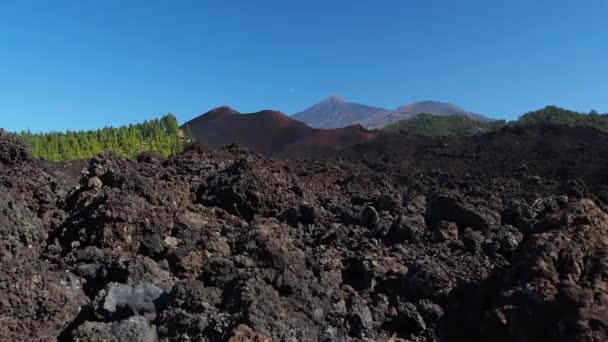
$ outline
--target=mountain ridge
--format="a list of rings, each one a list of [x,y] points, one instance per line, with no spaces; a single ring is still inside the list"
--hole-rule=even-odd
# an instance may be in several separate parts
[[[350,102],[336,95],[333,95],[306,109],[291,116],[293,118],[304,123],[313,128],[340,128],[355,124],[368,117],[374,113],[387,110],[386,109],[357,103]]]
[[[236,142],[256,152],[266,156],[291,158],[315,156],[321,154],[330,154],[341,150],[347,147],[368,141],[375,138],[375,134],[365,129],[361,126],[351,125],[342,128],[330,129],[315,129],[281,112],[272,110],[264,110],[252,113],[242,114],[229,107],[217,107],[185,123],[182,128],[188,131],[193,139],[206,143],[212,147],[222,147]]]
[[[429,100],[419,101],[400,106],[395,109],[391,110],[359,103],[350,102],[336,95],[333,95],[302,111],[292,115],[292,118],[305,123],[309,126],[315,128],[333,128],[344,127],[355,124],[360,124],[366,128],[371,129],[381,128],[405,119],[409,119],[423,113],[434,115],[464,115],[474,120],[485,121],[491,121],[493,120],[483,115],[466,110],[452,103]]]

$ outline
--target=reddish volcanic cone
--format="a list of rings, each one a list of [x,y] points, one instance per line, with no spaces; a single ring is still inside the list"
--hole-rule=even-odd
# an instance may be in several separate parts
[[[266,110],[249,114],[241,114],[232,108],[224,106],[212,110],[188,122],[183,126],[188,128],[194,138],[213,147],[221,147],[236,142],[254,151],[267,156],[286,157],[309,157],[329,154],[340,150],[372,139],[375,135],[359,126],[353,126],[340,129],[314,129],[278,111]]]

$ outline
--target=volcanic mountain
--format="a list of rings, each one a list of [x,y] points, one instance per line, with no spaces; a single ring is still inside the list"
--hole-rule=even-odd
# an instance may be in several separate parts
[[[479,114],[468,111],[453,104],[435,101],[421,101],[402,106],[394,110],[388,110],[363,104],[353,103],[336,96],[333,96],[301,112],[295,114],[291,117],[312,127],[319,128],[335,128],[358,124],[370,129],[380,128],[399,121],[412,118],[419,114],[423,113],[435,115],[463,115],[475,120],[487,121],[491,119]]]
[[[337,128],[355,124],[372,116],[374,113],[387,111],[384,109],[356,103],[349,102],[337,96],[332,96],[301,112],[295,114],[291,117],[315,128]]]
[[[186,123],[182,127],[190,132],[191,136],[196,140],[207,144],[212,147],[222,147],[235,142],[265,156],[282,157],[306,157],[330,154],[375,138],[375,134],[357,125],[336,129],[314,129],[280,112],[269,110],[248,114],[241,114],[232,108],[224,106],[212,110]]]
[[[398,107],[396,110],[383,111],[375,113],[365,119],[358,122],[363,126],[369,128],[380,128],[399,121],[412,118],[419,114],[424,113],[434,115],[463,115],[475,120],[487,121],[492,120],[482,115],[467,111],[462,108],[450,103],[439,102],[435,101],[421,101]]]

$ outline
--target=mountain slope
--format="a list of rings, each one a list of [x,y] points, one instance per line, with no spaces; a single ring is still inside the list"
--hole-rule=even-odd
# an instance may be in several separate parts
[[[395,133],[400,132],[419,135],[430,136],[471,136],[501,129],[507,124],[505,120],[487,121],[475,120],[469,117],[462,115],[441,115],[419,114],[410,119],[406,119],[393,123],[381,128],[382,131]]]
[[[204,114],[184,124],[183,128],[187,130],[195,140],[203,142],[213,147],[221,147],[236,142],[256,152],[267,156],[284,157],[308,157],[329,154],[339,151],[347,147],[371,140],[376,135],[358,126],[354,126],[337,129],[314,129],[280,112],[267,110],[249,114],[241,114],[230,107],[219,107]]]
[[[399,107],[395,110],[377,112],[358,123],[368,128],[380,128],[399,121],[414,118],[416,115],[424,113],[434,115],[459,115],[468,117],[474,120],[483,121],[490,121],[492,120],[482,115],[470,112],[450,103],[439,102],[435,101],[421,101]]]
[[[311,127],[318,128],[335,128],[344,127],[358,123],[362,120],[366,119],[376,112],[386,111],[384,109],[356,103],[349,102],[337,96],[332,96],[301,112],[295,114],[291,117],[306,124]]]
[[[394,110],[388,110],[363,104],[353,103],[336,96],[332,96],[301,112],[295,114],[291,117],[312,127],[319,128],[334,128],[345,127],[350,125],[359,124],[367,128],[380,128],[399,121],[412,118],[419,114],[424,113],[434,115],[459,115],[468,117],[474,120],[483,121],[491,121],[491,119],[479,114],[468,111],[453,104],[435,101],[421,101],[402,106]]]

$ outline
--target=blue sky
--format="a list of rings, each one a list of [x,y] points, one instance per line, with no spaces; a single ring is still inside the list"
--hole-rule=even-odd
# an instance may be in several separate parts
[[[332,94],[338,94],[352,101],[391,108],[414,101],[430,99],[455,103],[469,110],[499,118],[514,118],[524,112],[552,104],[578,110],[608,112],[608,0],[530,0],[492,1],[485,0],[303,1],[234,0],[164,1],[109,0],[99,1],[16,1],[0,1],[0,126],[12,130],[30,129],[34,131],[94,128],[140,121],[171,112],[182,122],[217,106],[227,104],[243,112],[272,108],[292,114]]]

